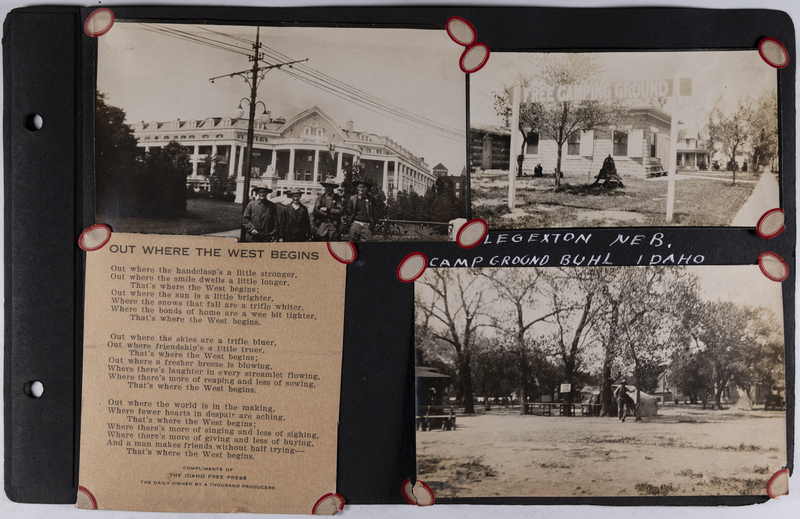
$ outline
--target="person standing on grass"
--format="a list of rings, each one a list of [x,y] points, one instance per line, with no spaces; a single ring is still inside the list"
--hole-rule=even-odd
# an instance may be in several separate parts
[[[615,395],[617,403],[618,415],[618,419],[624,422],[627,416],[627,402],[630,398],[628,395],[628,391],[625,385],[625,380],[620,385],[615,391]]]
[[[320,183],[324,188],[324,192],[320,194],[315,203],[313,210],[314,223],[317,229],[315,239],[326,241],[335,241],[339,239],[339,229],[343,208],[341,198],[334,190],[340,186],[334,182],[332,176],[326,181]]]
[[[242,224],[246,232],[245,241],[250,242],[268,242],[275,241],[278,230],[278,213],[276,205],[272,202],[266,199],[266,195],[273,190],[263,186],[255,186],[252,191],[255,192],[255,199],[249,202],[245,209],[242,218]]]
[[[284,208],[280,222],[279,241],[288,242],[301,242],[308,241],[311,235],[309,211],[300,201],[302,194],[302,190],[296,189],[286,194],[293,200],[290,204]]]
[[[357,194],[350,197],[347,206],[347,220],[346,224],[350,227],[350,240],[354,242],[361,241],[370,241],[376,220],[376,205],[375,201],[368,193],[370,185],[366,182],[362,180],[355,180],[351,183],[357,188]]]

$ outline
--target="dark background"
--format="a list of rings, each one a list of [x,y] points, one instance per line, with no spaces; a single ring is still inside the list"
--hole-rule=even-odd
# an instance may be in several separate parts
[[[75,244],[82,229],[94,223],[92,158],[93,42],[81,30],[83,19],[91,10],[64,7],[16,10],[4,24],[5,269],[5,489],[12,501],[72,504],[77,488],[82,319],[83,253]],[[439,28],[454,14],[473,22],[480,40],[494,51],[531,50],[754,49],[765,35],[779,39],[790,50],[791,64],[780,72],[782,206],[787,214],[787,231],[773,240],[761,240],[752,229],[664,229],[665,241],[675,244],[670,252],[705,255],[707,264],[754,264],[761,251],[774,251],[789,263],[793,273],[783,283],[788,375],[794,371],[795,215],[795,30],[788,15],[775,11],[732,11],[647,8],[643,9],[395,8],[329,8],[288,9],[112,7],[118,19],[133,18],[150,21],[213,20],[217,23],[324,23],[397,25]],[[409,252],[420,250],[430,257],[465,258],[510,254],[543,253],[539,246],[485,245],[466,251],[451,243],[385,244],[358,244],[358,261],[348,267],[337,490],[349,503],[404,503],[399,484],[406,478],[414,479],[413,286],[397,280],[396,266]],[[453,502],[549,504],[741,504],[759,502],[762,498],[729,496],[718,498],[579,498],[461,499]],[[787,436],[790,464],[794,457],[794,378],[787,380]],[[592,230],[592,243],[611,243],[619,232],[636,234],[636,228]],[[19,123],[30,112],[40,113],[47,124],[40,132],[27,132]],[[606,252],[606,247],[548,247],[549,255]],[[640,254],[662,253],[645,246],[614,256],[618,264],[634,264]],[[42,380],[46,394],[38,400],[25,396],[21,389],[28,380]],[[637,233],[651,235],[652,228]]]

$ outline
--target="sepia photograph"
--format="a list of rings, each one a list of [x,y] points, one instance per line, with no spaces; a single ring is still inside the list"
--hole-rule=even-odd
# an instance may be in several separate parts
[[[484,68],[470,77],[470,167],[472,216],[488,221],[490,229],[523,229],[565,227],[683,226],[754,227],[762,213],[779,206],[779,172],[777,72],[754,51],[571,53],[495,53]]]
[[[110,32],[98,39],[95,120],[96,220],[122,232],[227,236],[250,242],[303,241],[431,241],[452,239],[453,226],[466,217],[466,83],[457,61],[461,51],[443,30],[389,28],[240,26],[118,22]]]
[[[769,478],[786,464],[786,383],[781,285],[766,278],[756,266],[702,266],[698,267],[661,267],[428,269],[415,284],[416,420],[417,477],[431,488],[436,498],[494,497],[575,497],[765,495]]]

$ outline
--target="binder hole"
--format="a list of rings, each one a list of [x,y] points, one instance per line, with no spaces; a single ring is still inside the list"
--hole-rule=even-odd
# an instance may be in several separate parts
[[[26,383],[24,387],[24,391],[27,396],[34,398],[39,398],[43,393],[44,389],[42,383],[38,381],[31,381]]]
[[[37,131],[41,129],[43,121],[41,115],[34,113],[27,115],[25,119],[25,124],[26,128],[30,131]]]

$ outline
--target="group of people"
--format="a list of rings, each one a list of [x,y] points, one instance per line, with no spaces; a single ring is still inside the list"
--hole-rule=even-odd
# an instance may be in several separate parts
[[[298,188],[286,194],[291,198],[291,203],[280,207],[268,200],[266,195],[273,191],[265,186],[254,187],[255,199],[248,203],[243,214],[242,224],[246,232],[245,239],[249,242],[269,242],[336,241],[344,237],[352,241],[367,241],[371,239],[377,219],[377,208],[375,200],[369,195],[369,184],[365,181],[355,179],[352,183],[358,192],[344,201],[336,191],[339,186],[332,178],[320,183],[325,190],[318,197],[311,212],[300,200],[303,193]]]

